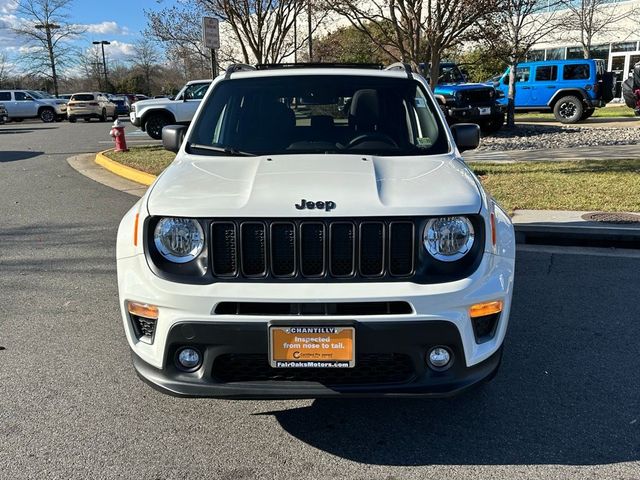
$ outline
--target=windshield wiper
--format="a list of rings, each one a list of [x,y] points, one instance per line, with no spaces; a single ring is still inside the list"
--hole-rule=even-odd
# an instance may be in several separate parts
[[[221,147],[214,146],[210,145],[199,144],[193,143],[188,143],[186,147],[190,148],[209,151],[227,154],[227,155],[232,156],[255,156],[254,154],[247,152],[240,151],[232,147],[225,146]]]

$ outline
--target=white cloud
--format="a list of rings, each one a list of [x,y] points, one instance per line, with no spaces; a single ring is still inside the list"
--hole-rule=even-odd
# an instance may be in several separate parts
[[[130,33],[129,29],[125,25],[125,27],[119,25],[114,21],[104,21],[100,23],[84,25],[84,28],[86,28],[88,33],[106,35],[104,34],[121,35],[129,35]]]
[[[18,4],[17,0],[0,0],[0,14],[4,15],[13,13],[16,9],[18,5]]]

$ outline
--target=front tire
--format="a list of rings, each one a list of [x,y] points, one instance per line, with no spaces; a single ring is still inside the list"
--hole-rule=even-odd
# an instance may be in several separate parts
[[[589,118],[594,114],[595,110],[596,109],[585,109],[582,115],[580,120],[583,121]]]
[[[501,115],[496,115],[480,124],[483,133],[487,134],[491,134],[496,132],[500,130],[504,124],[505,120],[505,114],[499,114]]]
[[[147,120],[145,124],[145,129],[148,135],[153,139],[158,140],[162,138],[162,128],[170,123],[169,119],[166,115],[160,114],[152,114]]]
[[[76,123],[77,120],[75,116],[69,116],[68,119],[69,122],[72,123]]]
[[[584,106],[580,98],[573,96],[566,96],[561,98],[555,103],[553,111],[556,119],[558,121],[565,124],[573,124],[580,121],[584,111]]]
[[[102,122],[106,122],[107,120],[107,115],[106,110],[107,109],[103,108],[99,119],[101,123]]]
[[[56,115],[53,109],[49,108],[45,108],[40,111],[40,112],[39,116],[43,123],[51,123],[56,121]]]

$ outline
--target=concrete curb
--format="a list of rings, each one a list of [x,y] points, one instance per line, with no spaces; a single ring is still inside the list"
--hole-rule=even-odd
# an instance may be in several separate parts
[[[128,166],[124,165],[109,158],[104,154],[107,152],[112,151],[112,149],[108,149],[96,154],[95,159],[95,163],[96,163],[114,174],[137,183],[148,186],[152,184],[157,177],[154,175],[146,173]]]
[[[137,197],[142,197],[147,190],[147,186],[126,179],[109,171],[96,163],[96,154],[93,153],[75,155],[67,159],[68,164],[77,172],[92,180],[105,186]]]

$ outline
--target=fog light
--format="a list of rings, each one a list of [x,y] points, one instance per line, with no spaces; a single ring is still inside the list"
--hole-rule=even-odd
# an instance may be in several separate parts
[[[201,362],[201,354],[195,349],[186,347],[179,350],[176,357],[178,366],[184,370],[190,371],[195,370],[200,366]]]
[[[448,349],[444,347],[435,347],[430,350],[428,357],[428,362],[431,367],[436,370],[444,370],[450,367],[451,363],[451,355]]]

